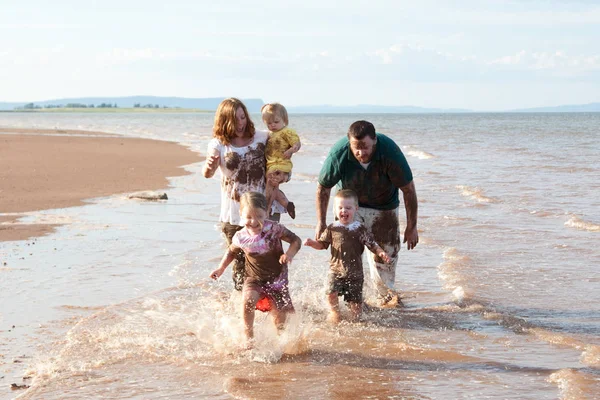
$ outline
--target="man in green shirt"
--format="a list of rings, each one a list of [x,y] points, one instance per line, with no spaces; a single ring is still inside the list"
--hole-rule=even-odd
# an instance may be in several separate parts
[[[395,306],[400,300],[394,287],[396,266],[400,249],[399,218],[399,190],[402,191],[407,223],[404,233],[404,241],[409,251],[418,244],[417,220],[418,202],[411,170],[401,150],[393,140],[382,134],[377,134],[373,125],[367,121],[356,121],[350,126],[347,137],[334,144],[321,170],[317,187],[316,205],[317,213],[316,239],[327,226],[326,219],[331,189],[336,183],[339,189],[351,189],[357,193],[359,200],[358,218],[374,236],[376,241],[391,257],[391,262],[387,263],[369,252],[370,277],[377,294],[379,304],[383,306]]]

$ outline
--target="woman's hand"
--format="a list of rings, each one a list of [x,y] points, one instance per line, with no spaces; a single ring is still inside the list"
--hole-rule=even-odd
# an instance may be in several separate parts
[[[209,156],[206,160],[203,170],[203,173],[204,177],[209,178],[213,176],[215,172],[219,165],[219,161],[220,157],[217,153],[213,155]]]
[[[206,161],[207,168],[215,171],[218,166],[220,157],[217,153],[216,155],[211,155]]]

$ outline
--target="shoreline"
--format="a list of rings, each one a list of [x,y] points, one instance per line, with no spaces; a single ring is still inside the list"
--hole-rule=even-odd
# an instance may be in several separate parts
[[[191,174],[182,167],[204,160],[201,155],[178,143],[158,140],[126,137],[108,133],[72,130],[0,128],[0,241],[24,240],[45,235],[53,231],[57,225],[47,224],[21,224],[17,221],[29,212],[85,205],[85,200],[130,192],[165,189],[169,187],[168,177],[181,176]]]
[[[1,113],[214,113],[216,110],[210,110],[190,108],[163,108],[129,107],[110,107],[102,108],[98,107],[80,108],[72,108],[63,107],[59,108],[24,109],[0,110]]]

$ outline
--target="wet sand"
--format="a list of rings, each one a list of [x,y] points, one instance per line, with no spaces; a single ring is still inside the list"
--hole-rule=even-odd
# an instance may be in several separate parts
[[[39,210],[62,208],[80,205],[87,199],[137,191],[167,189],[169,177],[188,174],[181,166],[201,161],[200,155],[176,143],[144,139],[123,137],[105,133],[68,130],[0,128],[0,241],[23,240],[51,233],[54,225],[26,224],[15,223],[24,213]]]

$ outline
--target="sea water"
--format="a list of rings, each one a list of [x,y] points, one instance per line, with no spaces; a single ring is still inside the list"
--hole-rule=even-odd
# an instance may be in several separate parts
[[[283,334],[277,335],[267,314],[256,314],[256,345],[252,351],[241,351],[240,295],[233,290],[229,269],[217,283],[208,278],[226,249],[217,224],[219,212],[219,178],[203,179],[200,163],[184,167],[192,174],[171,179],[167,201],[147,203],[128,199],[123,194],[92,200],[86,206],[29,213],[23,223],[52,222],[64,224],[52,235],[26,241],[0,243],[0,292],[0,398],[71,399],[94,398],[134,399],[185,398],[336,399],[359,398],[458,399],[600,399],[600,114],[498,114],[307,114],[290,116],[290,125],[299,132],[304,146],[294,157],[294,178],[281,187],[296,205],[296,220],[283,216],[281,222],[303,239],[314,236],[316,182],[321,165],[331,145],[344,136],[351,122],[365,118],[398,143],[411,165],[419,199],[419,244],[413,251],[401,250],[395,285],[402,291],[404,307],[393,309],[368,308],[361,323],[328,325],[324,288],[329,252],[303,247],[290,267],[290,288],[296,311]],[[0,126],[90,130],[179,142],[204,155],[211,136],[213,114],[83,114],[0,113]],[[30,389],[10,391],[10,383],[29,385]],[[258,114],[251,116],[259,129],[264,129]],[[406,221],[401,207],[402,232]]]

